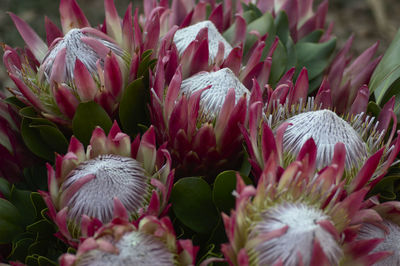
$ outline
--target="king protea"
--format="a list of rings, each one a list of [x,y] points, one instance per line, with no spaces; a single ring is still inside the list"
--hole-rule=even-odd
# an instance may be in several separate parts
[[[76,240],[82,235],[88,234],[88,229],[96,225],[112,221],[114,210],[114,201],[118,200],[126,209],[131,219],[137,219],[146,214],[157,215],[164,213],[169,209],[167,204],[173,180],[173,173],[170,169],[171,165],[171,159],[167,150],[163,147],[156,149],[154,128],[150,127],[141,138],[137,136],[131,144],[129,136],[121,132],[118,126],[115,122],[108,135],[99,127],[94,130],[89,145],[85,151],[84,146],[75,137],[71,138],[68,153],[63,156],[56,155],[55,170],[47,163],[49,192],[41,192],[49,209],[49,215],[59,228],[61,235],[72,245],[76,245]]]

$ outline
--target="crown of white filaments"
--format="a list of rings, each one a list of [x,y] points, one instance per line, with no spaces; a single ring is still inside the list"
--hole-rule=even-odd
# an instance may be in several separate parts
[[[211,87],[202,92],[201,96],[200,105],[203,116],[209,119],[213,119],[219,114],[229,89],[233,88],[235,91],[235,99],[236,103],[244,94],[250,95],[249,91],[229,68],[224,68],[214,72],[201,72],[193,76],[182,81],[181,88],[181,93],[189,96],[195,92],[211,85]]]
[[[68,214],[70,219],[78,221],[84,213],[90,217],[95,217],[104,223],[109,222],[113,218],[114,200],[116,196],[130,213],[136,213],[144,205],[145,199],[148,193],[148,181],[141,164],[132,158],[115,155],[101,155],[93,159],[81,163],[78,167],[73,170],[62,185],[61,188],[62,193],[68,194],[69,188],[81,179],[89,175],[95,175],[90,181],[83,184],[70,198],[65,204],[69,210]]]
[[[371,253],[380,252],[392,252],[392,255],[387,257],[386,258],[375,263],[374,265],[379,266],[383,266],[400,265],[400,226],[389,220],[384,219],[379,225],[379,226],[367,223],[363,224],[358,234],[357,239],[361,240],[366,239],[385,239],[380,243],[379,243]]]
[[[330,110],[324,109],[325,110],[310,111],[293,116],[285,121],[292,124],[285,132],[283,141],[284,151],[292,154],[297,155],[305,142],[310,138],[313,138],[317,147],[317,168],[320,169],[330,164],[333,156],[335,143],[341,142],[345,145],[346,151],[346,169],[351,169],[359,166],[360,161],[368,156],[366,144],[362,138],[352,126],[340,117]]]
[[[257,222],[250,234],[250,239],[265,234],[281,229],[287,226],[287,230],[283,235],[272,238],[266,241],[262,241],[254,247],[254,255],[258,265],[272,265],[281,259],[284,265],[309,265],[311,261],[311,257],[315,239],[319,242],[326,256],[333,265],[336,265],[342,255],[342,252],[335,239],[332,235],[318,224],[318,222],[329,220],[329,217],[325,215],[322,211],[313,207],[300,203],[293,204],[288,203],[279,205],[268,210],[261,214],[261,221]],[[298,260],[302,258],[302,263]]]
[[[213,62],[217,55],[220,41],[224,46],[224,59],[228,57],[229,53],[232,51],[232,47],[224,38],[219,32],[215,26],[212,22],[207,20],[208,21],[203,21],[193,25],[177,30],[174,36],[173,40],[178,50],[179,54],[182,54],[191,42],[195,40],[197,35],[202,28],[207,28],[208,34],[209,59]]]
[[[83,63],[90,73],[94,74],[97,73],[97,61],[99,61],[102,66],[104,63],[104,58],[95,51],[95,49],[83,41],[82,38],[94,39],[96,43],[99,42],[103,45],[108,48],[114,53],[119,56],[122,56],[123,52],[117,45],[107,40],[101,38],[92,34],[86,33],[79,29],[71,29],[63,38],[56,40],[52,45],[46,55],[40,67],[41,71],[48,82],[51,75],[54,62],[56,57],[62,49],[66,48],[65,63],[65,70],[66,78],[65,82],[72,82],[74,78],[73,73],[76,59],[79,59]]]
[[[114,266],[137,265],[154,265],[171,266],[175,265],[174,254],[169,251],[164,243],[152,235],[139,232],[133,231],[132,232],[126,233],[115,245],[118,250],[118,254],[110,253],[99,250],[92,250],[82,255],[77,261],[76,266],[87,266],[92,265],[103,266],[116,265]]]

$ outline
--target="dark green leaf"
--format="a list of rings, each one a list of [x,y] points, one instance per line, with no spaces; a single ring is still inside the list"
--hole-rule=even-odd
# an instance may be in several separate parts
[[[19,112],[19,114],[23,117],[32,119],[39,118],[39,116],[35,109],[31,106],[29,106],[22,108]]]
[[[229,170],[221,173],[217,176],[214,183],[213,192],[213,200],[218,209],[226,213],[230,213],[230,211],[235,205],[235,197],[231,194],[236,188],[236,183],[237,179],[236,175],[236,171]],[[246,184],[251,184],[250,178],[246,177],[242,177]]]
[[[288,17],[285,11],[280,11],[277,15],[274,22],[275,24],[276,32],[276,36],[278,36],[280,40],[283,44],[286,44],[290,36],[289,23]]]
[[[14,239],[16,235],[23,232],[23,228],[21,222],[21,216],[19,213],[17,208],[7,200],[0,198],[0,243],[9,243]]]
[[[151,50],[145,50],[147,51],[143,52],[141,61],[140,61],[137,73],[137,77],[147,76],[149,68],[149,66],[151,58],[153,51]]]
[[[36,125],[35,123],[31,123],[30,127],[36,128],[38,129],[42,139],[43,139],[50,148],[52,150],[60,154],[64,154],[67,152],[68,146],[68,141],[58,128],[52,126],[46,125]]]
[[[16,242],[16,243],[13,247],[13,249],[9,259],[12,260],[17,260],[24,261],[28,253],[29,246],[35,242],[30,238],[25,238]]]
[[[269,83],[273,86],[277,83],[284,73],[287,67],[287,57],[286,50],[284,46],[280,40],[279,40],[276,48],[272,56],[272,62],[270,75],[269,79]]]
[[[306,67],[308,71],[308,75],[310,80],[314,79],[323,72],[329,63],[329,59],[335,48],[336,44],[336,40],[337,39],[333,38],[327,42],[321,43],[311,43],[307,42],[297,43],[296,46],[297,60],[297,64],[296,68],[299,72],[303,67]]]
[[[48,161],[53,161],[54,159],[54,151],[48,148],[47,144],[42,140],[40,133],[37,129],[30,127],[31,120],[27,118],[23,118],[21,125],[21,135],[27,147],[36,155]]]
[[[388,91],[393,85],[394,82],[400,78],[400,29],[396,35],[388,49],[386,51],[382,59],[376,68],[372,76],[369,84],[370,92],[374,93],[378,104],[380,105],[384,104],[384,99],[391,96],[386,95]],[[399,86],[399,84],[396,85]]]
[[[36,217],[41,217],[41,211],[47,208],[47,207],[41,195],[37,192],[32,192],[31,195],[30,194],[32,204],[34,207],[36,215]]]
[[[201,233],[209,233],[216,225],[219,219],[219,215],[213,203],[211,190],[208,184],[200,177],[186,177],[188,178],[183,178],[176,182],[172,190],[171,196],[172,208],[177,218],[185,225],[196,232]]]
[[[298,41],[298,43],[308,43],[306,42],[313,43],[318,43],[321,38],[323,34],[323,30],[316,30],[312,32]]]
[[[107,134],[110,129],[112,125],[112,122],[106,111],[99,105],[93,101],[90,102],[80,103],[77,109],[72,122],[73,133],[84,145],[88,145],[91,137],[92,133],[96,126],[100,126]]]
[[[31,191],[27,191],[16,189],[14,186],[11,191],[11,194],[10,201],[18,210],[22,217],[20,221],[20,222],[26,226],[26,225],[30,224],[35,220],[36,216],[35,210],[31,200]]]
[[[9,199],[11,193],[10,189],[10,185],[8,181],[3,178],[0,178],[0,193],[4,195],[3,196],[7,199]]]
[[[126,87],[120,103],[119,110],[119,116],[124,132],[130,135],[133,135],[139,132],[139,128],[138,124],[142,124],[146,123],[146,115],[148,99],[149,98],[147,94],[146,89],[143,83],[143,79],[141,78],[134,81]]]
[[[381,108],[378,106],[376,102],[370,101],[368,104],[367,109],[367,113],[375,117],[378,117],[380,112],[381,112]]]
[[[18,109],[26,107],[26,105],[24,103],[14,96],[10,96],[12,97],[9,97],[5,99],[3,99],[3,101],[12,105],[18,108]]]

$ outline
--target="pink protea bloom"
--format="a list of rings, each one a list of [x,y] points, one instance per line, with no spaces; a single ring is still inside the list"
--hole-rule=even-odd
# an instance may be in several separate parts
[[[93,100],[100,104],[111,116],[116,109],[125,86],[135,76],[138,62],[138,56],[134,56],[136,47],[133,41],[133,28],[131,4],[128,8],[122,23],[116,11],[113,0],[105,0],[105,24],[97,29],[91,27],[85,16],[75,0],[60,0],[60,9],[62,32],[49,19],[45,20],[47,44],[41,39],[27,23],[14,14],[10,13],[13,22],[27,45],[26,49],[18,51],[6,45],[3,60],[8,72],[16,87],[9,90],[23,102],[32,106],[44,116],[58,123],[69,125],[79,103]]]
[[[149,128],[140,140],[138,135],[132,144],[129,136],[121,132],[116,121],[107,137],[100,127],[94,129],[90,143],[85,152],[83,145],[74,137],[71,138],[68,152],[65,156],[56,155],[55,171],[48,163],[48,180],[49,192],[41,192],[49,209],[49,215],[59,227],[60,233],[71,245],[76,245],[76,240],[79,236],[89,234],[88,230],[97,224],[110,222],[113,218],[115,197],[124,206],[132,219],[137,219],[146,214],[160,215],[168,211],[168,200],[172,184],[174,172],[170,170],[171,160],[168,151],[163,147],[157,150],[155,144],[155,134],[153,126]]]
[[[379,220],[379,215],[372,211],[365,211],[362,204],[368,189],[363,188],[358,189],[354,181],[355,189],[347,193],[344,189],[344,184],[341,170],[344,166],[343,153],[345,149],[343,144],[337,143],[335,157],[331,164],[315,175],[315,168],[317,155],[316,146],[313,140],[309,139],[303,147],[296,160],[284,169],[279,166],[279,152],[271,152],[268,157],[268,164],[264,167],[256,187],[246,186],[239,175],[237,175],[236,202],[235,210],[231,210],[231,217],[222,214],[229,243],[222,246],[222,250],[226,258],[231,265],[338,265],[343,261],[360,263],[356,265],[369,265],[382,258],[386,253],[368,254],[380,241],[374,238],[362,243],[347,241],[346,234],[353,231],[353,227],[363,221],[375,222]],[[268,140],[273,145],[279,147],[278,140],[273,137]],[[359,247],[351,249],[349,245]]]
[[[65,254],[60,257],[60,266],[105,265],[178,265],[182,266],[195,264],[196,255],[198,248],[193,246],[191,240],[177,240],[172,224],[168,217],[160,219],[154,216],[144,216],[136,226],[124,220],[116,219],[100,228],[93,237],[88,238],[79,245],[76,255],[69,254]]]
[[[253,101],[249,108],[249,129],[242,127],[254,173],[258,177],[267,161],[266,155],[273,151],[268,140],[275,134],[282,144],[282,150],[278,150],[280,165],[284,167],[290,164],[298,155],[305,142],[312,136],[318,148],[317,153],[316,168],[320,170],[327,166],[333,158],[336,143],[340,142],[344,144],[346,150],[344,174],[348,180],[355,179],[363,168],[370,174],[370,181],[377,182],[381,179],[395,160],[400,148],[400,138],[393,139],[397,129],[393,126],[391,132],[387,132],[391,119],[396,124],[397,119],[393,112],[394,104],[394,98],[387,103],[378,118],[370,117],[365,114],[368,101],[368,88],[364,86],[352,104],[350,111],[343,115],[334,112],[335,107],[330,100],[330,90],[324,81],[315,98],[307,98],[308,83],[307,72],[304,68],[294,85],[290,79],[280,83],[273,92],[269,87],[264,95],[268,97],[264,106],[262,97],[258,96],[258,101]],[[265,131],[266,126],[262,123],[268,124],[275,133]],[[263,95],[259,87],[255,87],[259,92],[251,92],[255,95]],[[386,141],[384,137],[386,134],[390,137]]]
[[[385,203],[377,204],[376,202],[372,204],[372,209],[379,213],[383,220],[380,222],[367,222],[363,223],[358,232],[356,238],[361,241],[376,238],[382,239],[382,242],[377,245],[371,252],[388,252],[388,256],[384,259],[374,264],[378,266],[399,265],[400,263],[400,246],[399,242],[400,234],[400,222],[399,218],[400,210],[400,204],[396,201],[390,201]]]

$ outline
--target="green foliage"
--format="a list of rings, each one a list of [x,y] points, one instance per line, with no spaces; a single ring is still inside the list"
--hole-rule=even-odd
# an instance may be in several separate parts
[[[379,106],[383,106],[392,96],[396,96],[396,100],[394,112],[396,113],[397,117],[400,117],[400,30],[399,30],[391,44],[385,53],[382,59],[376,68],[371,78],[369,85],[370,92],[375,94],[376,101]]]
[[[88,145],[94,129],[99,126],[105,131],[106,135],[112,126],[112,122],[106,111],[98,104],[93,101],[89,101],[91,102],[80,103],[73,118],[72,123],[73,134],[85,145]]]

